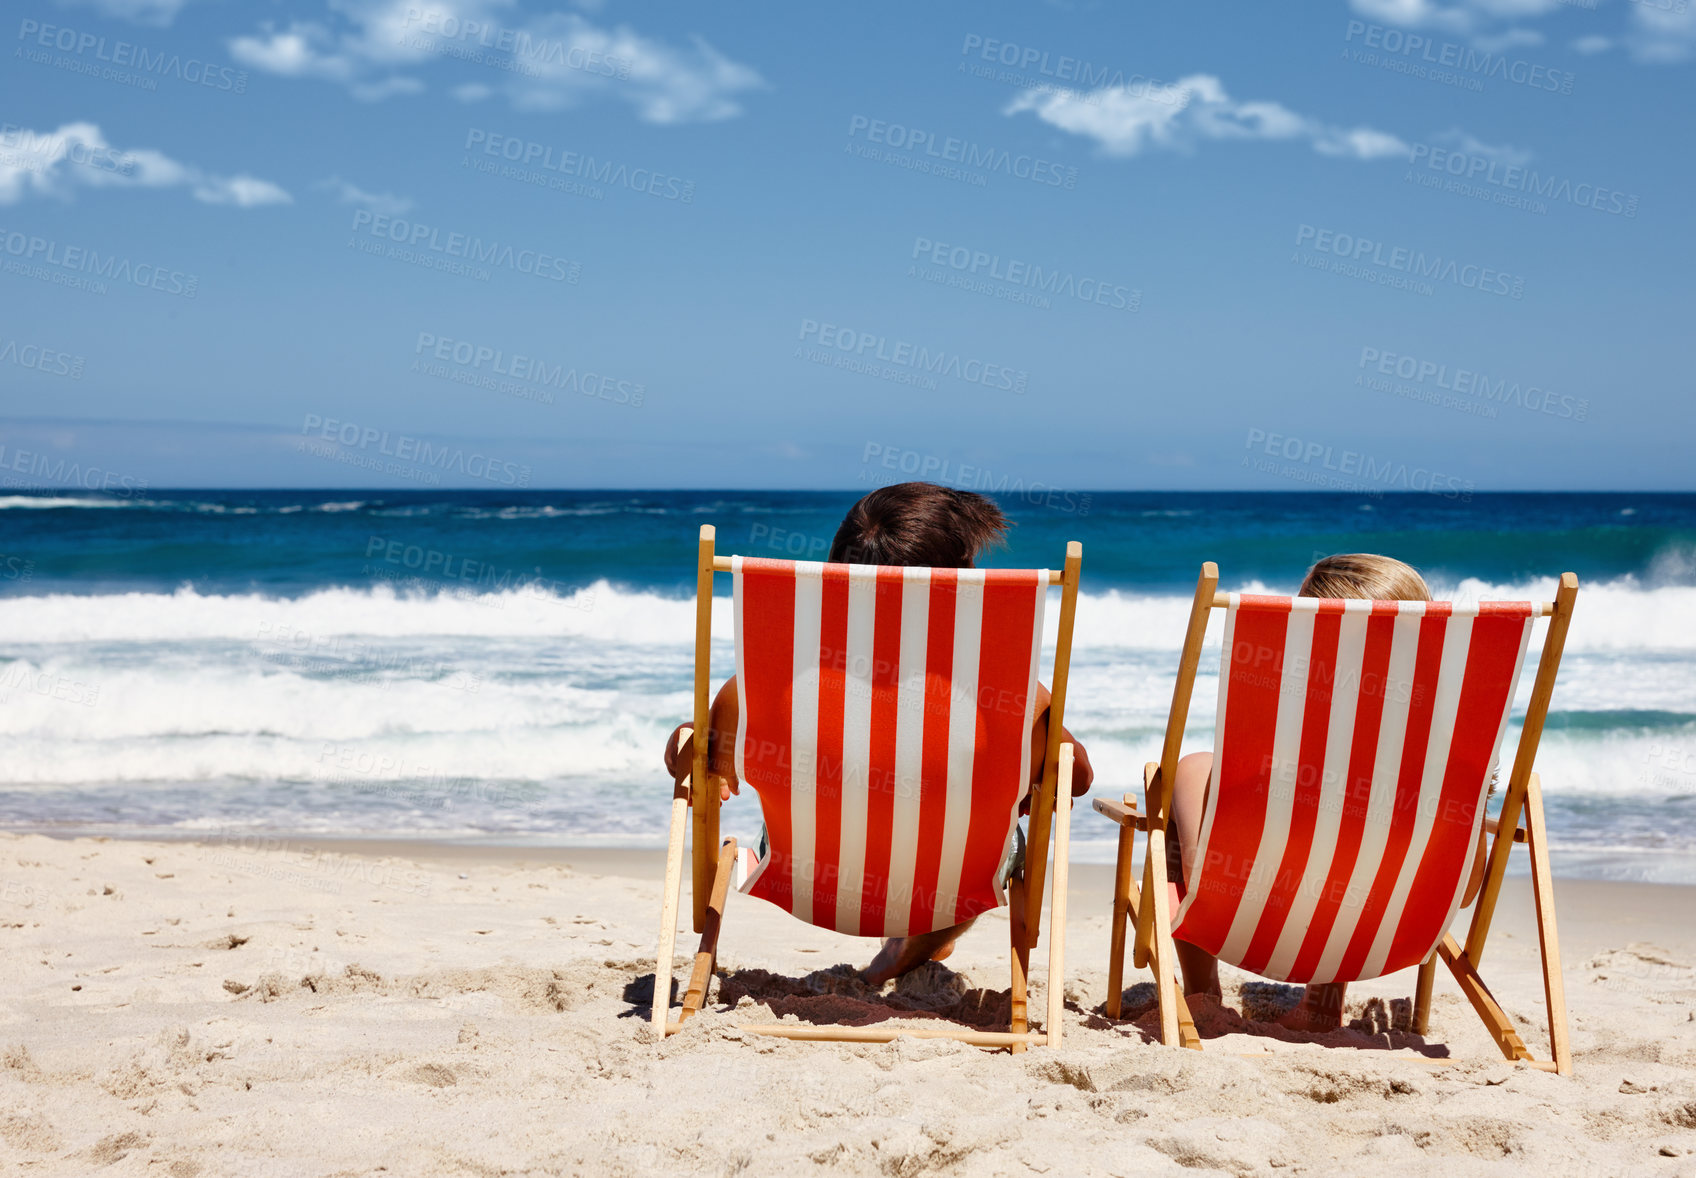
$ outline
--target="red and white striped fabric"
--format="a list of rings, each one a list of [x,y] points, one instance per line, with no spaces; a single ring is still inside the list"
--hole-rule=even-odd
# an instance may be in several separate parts
[[[812,924],[859,936],[897,936],[949,927],[1006,902],[998,875],[1030,777],[1030,733],[1048,582],[1047,571],[956,570],[794,562],[733,558],[739,724],[735,764],[739,778],[759,792],[769,847],[759,861],[746,851],[742,891],[774,903]]]
[[[1290,982],[1333,982],[1377,977],[1424,961],[1447,930],[1459,906],[1537,607],[1530,602],[1444,603],[1311,599],[1232,594],[1227,614],[1220,680],[1213,772],[1193,878],[1174,919],[1173,934],[1251,972]]]

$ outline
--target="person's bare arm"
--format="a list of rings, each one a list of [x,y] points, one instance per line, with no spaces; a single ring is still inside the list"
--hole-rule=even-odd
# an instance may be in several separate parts
[[[734,746],[739,720],[739,704],[734,675],[721,687],[710,709],[708,743],[709,778],[717,780],[722,801],[739,792],[740,783],[736,775]],[[694,733],[678,748],[678,737],[682,729],[692,725],[679,725],[668,738],[664,754],[664,764],[674,782],[690,772],[693,764],[695,737]]]
[[[1047,688],[1038,683],[1034,718],[1031,731],[1031,785],[1041,783],[1046,754],[1051,694]],[[1074,797],[1080,797],[1088,792],[1093,782],[1093,770],[1086,749],[1063,724],[1061,734],[1062,742],[1071,742],[1074,747],[1074,767],[1072,791]]]

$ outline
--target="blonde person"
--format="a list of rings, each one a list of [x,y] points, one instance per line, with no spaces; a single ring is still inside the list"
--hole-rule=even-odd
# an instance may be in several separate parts
[[[1424,580],[1414,568],[1390,557],[1373,554],[1342,554],[1326,557],[1312,566],[1298,591],[1300,596],[1339,599],[1428,601],[1432,598]],[[1200,840],[1201,826],[1212,773],[1213,755],[1200,751],[1181,758],[1175,775],[1173,793],[1173,821],[1178,838],[1168,845],[1168,868],[1175,878],[1189,879]],[[1299,1004],[1276,1021],[1287,1028],[1311,1032],[1335,1031],[1341,1024],[1347,983],[1307,984]],[[1204,994],[1217,1000],[1221,995],[1217,958],[1193,944],[1177,939],[1174,945],[1183,974],[1186,994]],[[1478,851],[1463,903],[1470,903],[1480,884],[1485,840],[1481,829]]]

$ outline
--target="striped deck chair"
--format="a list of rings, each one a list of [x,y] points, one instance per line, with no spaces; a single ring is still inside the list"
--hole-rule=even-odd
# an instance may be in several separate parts
[[[1539,779],[1532,769],[1576,595],[1576,577],[1564,574],[1554,603],[1349,601],[1217,593],[1217,568],[1208,562],[1198,581],[1161,759],[1145,766],[1146,815],[1138,812],[1134,795],[1094,807],[1121,825],[1106,1012],[1118,1018],[1127,923],[1134,925],[1134,961],[1155,971],[1164,1043],[1200,1047],[1178,980],[1171,939],[1181,938],[1244,970],[1293,983],[1354,982],[1418,965],[1414,1025],[1425,1035],[1436,961],[1443,961],[1507,1058],[1568,1075],[1571,1064]],[[1535,1060],[1477,972],[1513,845],[1530,851],[1553,1060]],[[1213,768],[1190,885],[1174,904],[1165,873],[1171,787],[1210,609],[1226,611]],[[1534,621],[1551,617],[1499,821],[1487,820],[1485,807]],[[1448,932],[1470,876],[1481,825],[1495,836],[1464,949]],[[1132,883],[1131,847],[1136,829],[1148,834],[1142,887]]]
[[[742,1026],[744,1032],[800,1039],[887,1041],[903,1035],[953,1038],[996,1049],[1060,1043],[1067,854],[1073,749],[1060,741],[1082,546],[1069,543],[1064,572],[902,568],[714,556],[711,526],[701,528],[698,569],[694,732],[707,730],[712,574],[733,575],[739,723],[735,750],[737,774],[759,794],[768,844],[757,854],[718,837],[718,790],[708,777],[704,739],[674,795],[652,1021],[663,1038],[702,1008],[715,965],[719,930],[731,884],[817,926],[859,936],[893,937],[945,929],[1009,902],[1000,875],[1031,775],[1030,740],[1047,590],[1052,583],[1063,587],[1043,782],[1032,802],[1024,875],[1010,882],[1026,918],[1012,920],[1011,1025],[1007,1031],[982,1031],[910,1018],[861,1027],[778,1024]],[[678,1019],[670,1022],[672,960],[684,855],[685,810],[694,808],[693,879],[695,929],[702,938]],[[1029,1032],[1026,1007],[1029,952],[1036,942],[1051,828],[1055,838],[1047,1019],[1043,1033]]]

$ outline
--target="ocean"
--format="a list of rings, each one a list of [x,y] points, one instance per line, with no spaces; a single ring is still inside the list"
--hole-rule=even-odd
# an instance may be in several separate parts
[[[427,838],[486,843],[655,847],[663,844],[670,787],[659,758],[666,733],[690,714],[694,543],[699,524],[716,524],[720,553],[821,559],[854,492],[167,491],[126,498],[61,493],[0,494],[0,825],[19,831],[161,837]],[[1014,523],[1009,544],[980,563],[1008,567],[1058,567],[1069,538],[1085,545],[1068,724],[1091,753],[1103,796],[1140,788],[1142,763],[1158,754],[1188,602],[1201,561],[1218,562],[1224,588],[1291,593],[1314,558],[1337,551],[1381,551],[1419,565],[1441,598],[1549,598],[1559,572],[1578,573],[1580,596],[1539,760],[1559,874],[1696,883],[1696,494],[1475,494],[1467,501],[1430,495],[1031,492],[998,497]],[[1220,633],[1214,621],[1186,746],[1209,748]],[[1074,856],[1109,861],[1114,828],[1083,807],[1075,813]],[[734,668],[727,576],[715,604],[714,685]],[[748,792],[725,808],[726,831],[748,837],[758,828],[756,797]],[[1515,742],[1533,671],[1527,666],[1506,747]]]

